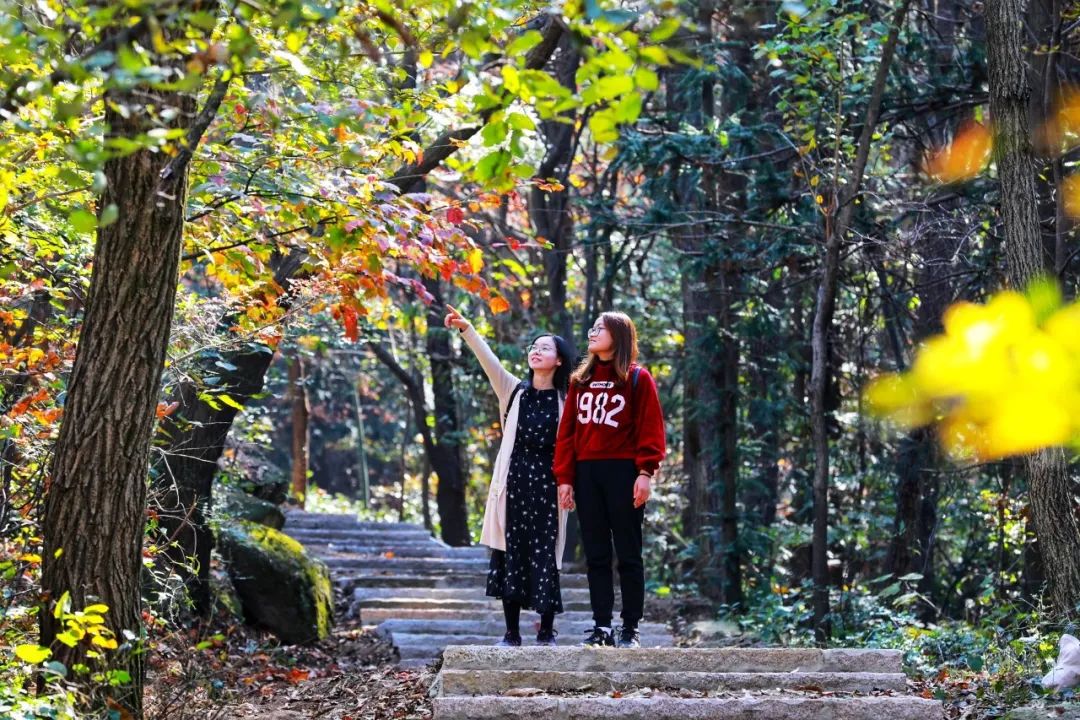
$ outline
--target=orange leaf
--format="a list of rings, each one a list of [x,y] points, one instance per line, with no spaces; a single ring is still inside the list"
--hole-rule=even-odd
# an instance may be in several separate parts
[[[951,143],[929,155],[925,161],[924,166],[926,173],[941,183],[950,183],[973,178],[983,169],[989,160],[992,146],[992,138],[990,129],[980,123],[967,121],[959,127]]]
[[[297,668],[292,668],[289,673],[288,677],[288,681],[293,684],[297,684],[304,681],[308,680],[310,673],[308,670],[301,670]]]
[[[489,302],[489,306],[493,314],[499,314],[510,310],[510,305],[508,301],[500,296],[492,298]]]

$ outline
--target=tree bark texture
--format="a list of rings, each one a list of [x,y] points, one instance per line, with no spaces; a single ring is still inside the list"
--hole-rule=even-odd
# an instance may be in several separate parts
[[[115,654],[113,666],[128,671],[132,683],[116,688],[113,700],[128,709],[134,717],[142,717],[143,656],[140,587],[149,451],[174,307],[183,227],[187,171],[186,164],[165,181],[160,178],[171,158],[167,153],[139,150],[107,161],[104,170],[107,184],[99,205],[99,218],[104,209],[114,205],[119,215],[113,223],[98,227],[90,289],[51,470],[51,480],[45,506],[42,588],[46,604],[40,616],[42,645],[53,647],[54,658],[68,666],[85,660],[86,645],[70,648],[54,640],[62,627],[54,617],[52,605],[69,592],[73,611],[92,603],[107,604],[106,623],[123,645]],[[191,123],[194,99],[176,92],[140,89],[108,92],[104,116],[111,137],[136,137],[156,125],[146,106],[178,108],[178,123]],[[136,641],[124,644],[124,630],[134,634]]]
[[[1046,271],[1038,213],[1037,167],[1033,150],[1028,112],[1031,95],[1024,46],[1027,39],[1024,23],[1025,3],[1021,0],[989,0],[986,5],[988,60],[991,116],[994,124],[994,155],[998,170],[1005,251],[1010,285],[1020,290]],[[1080,534],[1065,455],[1061,449],[1050,449],[1034,453],[1025,458],[1032,515],[1048,585],[1049,599],[1057,612],[1074,616],[1080,597]]]

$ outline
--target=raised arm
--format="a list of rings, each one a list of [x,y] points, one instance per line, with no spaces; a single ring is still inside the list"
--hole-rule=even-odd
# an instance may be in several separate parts
[[[467,345],[477,358],[498,398],[501,412],[505,413],[507,404],[514,388],[520,381],[504,368],[502,364],[486,342],[477,332],[470,322],[466,319],[452,306],[446,305],[448,312],[444,320],[445,327],[458,329]]]

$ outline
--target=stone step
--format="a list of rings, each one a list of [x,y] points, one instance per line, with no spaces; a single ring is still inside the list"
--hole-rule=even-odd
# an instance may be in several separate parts
[[[396,543],[355,545],[348,543],[319,543],[303,542],[302,544],[313,554],[321,557],[346,556],[381,556],[391,558],[437,558],[441,559],[452,558],[482,559],[487,562],[489,553],[484,547],[453,548],[430,542],[410,544]]]
[[[301,542],[348,542],[356,544],[398,542],[420,542],[431,543],[444,547],[450,547],[431,536],[423,530],[391,531],[372,531],[349,529],[325,529],[295,528],[285,527],[283,531]]]
[[[365,625],[377,625],[393,619],[412,619],[429,621],[446,620],[475,620],[484,621],[501,617],[501,605],[497,609],[487,608],[466,610],[435,607],[365,607],[361,609],[360,621]],[[573,610],[557,616],[556,623],[575,623],[592,622],[592,613],[588,610]],[[538,617],[535,613],[524,611],[522,615],[522,623],[524,627]]]
[[[414,523],[360,521],[355,515],[347,514],[319,513],[296,511],[286,511],[285,516],[285,527],[299,527],[316,528],[321,527],[332,528],[351,527],[364,530],[418,530],[425,531],[422,525]]]
[[[647,689],[684,689],[710,693],[735,691],[800,690],[812,689],[831,692],[868,692],[877,691],[906,692],[907,678],[903,673],[829,673],[807,672],[757,673],[658,672],[626,672],[620,671],[586,672],[474,670],[443,670],[439,676],[438,694],[443,695],[502,695],[515,688],[533,688],[544,691],[609,693],[615,690],[624,693]]]
[[[489,564],[488,560],[480,558],[387,558],[382,556],[360,557],[329,557],[322,559],[331,570],[350,571],[371,571],[392,570],[406,574],[425,573],[472,572],[486,572]]]
[[[391,597],[356,600],[353,605],[361,610],[361,619],[366,621],[368,608],[384,608],[397,610],[414,609],[440,609],[460,611],[476,610],[502,613],[502,602],[494,598],[461,599],[447,598]],[[592,608],[588,600],[568,599],[564,597],[563,606],[566,611],[587,611]],[[408,617],[402,614],[395,617]]]
[[[425,635],[393,634],[390,639],[399,652],[402,659],[421,658],[436,658],[447,646],[493,647],[503,636],[503,632],[491,635]],[[641,640],[642,650],[654,648],[669,648],[674,644],[670,632],[658,635],[642,635]],[[522,632],[523,644],[520,649],[527,650],[542,649],[535,642],[535,632]],[[556,649],[571,648],[580,643],[584,635],[565,637],[560,636],[556,641],[561,643]],[[463,673],[475,673],[480,671],[472,670],[459,670]],[[553,649],[549,646],[542,648],[548,650]]]
[[[733,697],[686,698],[655,695],[651,697],[454,697],[438,697],[434,699],[434,720],[441,720],[673,720],[883,720],[941,720],[943,714],[941,702],[906,696],[863,696],[833,697],[765,695]]]
[[[395,634],[425,634],[496,635],[501,637],[505,630],[502,618],[489,616],[485,619],[446,619],[442,620],[422,619],[407,619],[395,618],[384,621],[377,627],[380,632]],[[555,616],[555,628],[561,632],[559,639],[568,643],[582,639],[585,632],[591,630],[594,625],[591,616],[577,616],[572,620],[566,620],[566,613]],[[643,635],[665,635],[670,638],[672,633],[666,625],[659,623],[641,623],[638,628]],[[536,613],[525,611],[522,615],[520,624],[523,635],[535,633],[534,625],[539,622],[539,617]]]
[[[344,587],[358,588],[379,587],[420,588],[447,587],[465,587],[486,588],[487,573],[457,573],[448,575],[428,574],[388,574],[354,575],[340,574],[336,580]],[[563,589],[572,588],[587,588],[587,577],[583,574],[560,575],[560,584]]]
[[[415,599],[423,601],[436,599],[489,602],[495,599],[486,595],[484,584],[474,587],[426,588],[387,588],[383,587],[363,588],[356,589],[353,594],[353,600],[358,601],[398,598],[403,599]],[[589,601],[589,590],[585,588],[566,588],[561,590],[561,594],[564,604],[568,601]],[[616,592],[616,607],[619,607],[619,594]]]
[[[902,673],[902,652],[898,650],[865,649],[765,648],[705,648],[622,649],[612,648],[484,648],[448,646],[444,656],[444,667],[448,669],[481,670],[496,668],[502,670],[591,671],[615,669],[626,672],[708,672],[712,673],[785,672],[847,672]]]

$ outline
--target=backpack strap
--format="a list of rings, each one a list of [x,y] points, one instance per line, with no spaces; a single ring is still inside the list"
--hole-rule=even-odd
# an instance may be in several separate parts
[[[507,405],[506,411],[503,418],[503,423],[504,427],[508,417],[510,409],[512,406],[515,399],[520,392],[528,387],[529,383],[528,379],[524,379],[516,385],[512,392]]]
[[[638,366],[633,369],[632,373],[631,378],[632,391],[636,389],[642,368]]]

